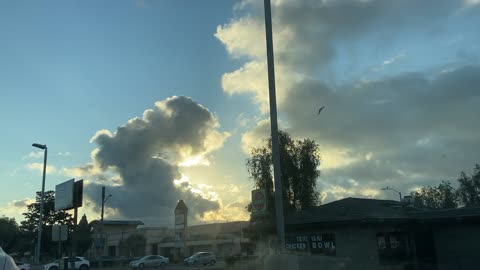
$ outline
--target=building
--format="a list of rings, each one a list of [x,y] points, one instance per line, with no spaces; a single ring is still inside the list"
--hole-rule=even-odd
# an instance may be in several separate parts
[[[101,256],[119,256],[120,252],[120,242],[125,239],[131,234],[137,232],[137,227],[145,224],[141,221],[137,220],[103,220],[103,227],[101,221],[95,220],[90,223],[93,229],[93,246],[90,250],[90,257],[95,258]]]
[[[188,226],[186,230],[188,233],[185,242],[186,247],[185,251],[179,251],[178,241],[176,241],[174,228],[158,227],[141,227],[143,222],[136,220],[129,221],[125,220],[121,221],[114,221],[104,220],[103,233],[105,240],[105,246],[103,250],[99,249],[99,244],[95,247],[95,243],[100,241],[94,241],[94,248],[91,249],[91,257],[95,258],[102,256],[128,256],[130,255],[121,249],[121,241],[126,239],[133,234],[139,234],[144,236],[146,243],[142,255],[160,255],[179,260],[200,251],[213,251],[217,256],[222,257],[245,254],[253,252],[253,246],[248,239],[243,236],[243,230],[249,223],[245,221],[240,221],[224,223],[217,223]],[[101,239],[100,227],[101,225],[99,221],[91,221],[94,228],[94,239]]]
[[[480,240],[480,208],[465,208],[442,210],[429,210],[415,208],[407,203],[385,200],[346,198],[287,216],[286,221],[286,247],[292,254],[308,254],[314,256],[302,257],[304,265],[320,264],[329,269],[479,269],[476,262],[477,244]]]

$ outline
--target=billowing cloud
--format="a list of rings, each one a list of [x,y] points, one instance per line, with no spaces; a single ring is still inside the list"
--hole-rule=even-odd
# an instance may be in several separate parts
[[[111,181],[107,189],[112,198],[108,202],[108,207],[112,208],[118,217],[129,218],[139,218],[145,221],[159,225],[168,225],[172,222],[173,210],[178,200],[183,198],[194,217],[202,217],[205,212],[218,209],[219,205],[215,198],[205,196],[188,188],[182,188],[174,184],[176,179],[181,179],[179,165],[189,160],[196,160],[199,164],[203,160],[208,160],[208,154],[222,147],[225,139],[230,135],[226,132],[220,132],[218,120],[208,109],[188,98],[175,96],[155,103],[154,108],[145,111],[142,118],[133,118],[114,132],[103,130],[98,131],[90,141],[98,146],[92,153],[92,162],[84,166],[70,169],[71,173],[89,175],[89,183],[85,189],[88,196],[99,206],[101,185],[109,181],[108,174],[114,178],[118,175],[119,181]]]
[[[477,1],[454,1],[442,0],[437,2],[362,0],[323,1],[293,1],[273,0],[272,7],[278,110],[281,119],[288,124],[286,130],[295,137],[309,137],[320,144],[323,172],[318,184],[326,200],[352,196],[371,197],[388,196],[378,190],[388,185],[407,192],[418,186],[435,184],[442,180],[455,178],[461,170],[467,170],[480,160],[480,128],[474,124],[480,112],[480,97],[475,87],[480,83],[480,67],[475,57],[459,58],[457,51],[451,51],[456,60],[422,70],[408,69],[385,72],[387,67],[397,66],[407,61],[417,61],[414,50],[402,47],[408,45],[405,40],[416,42],[413,37],[433,37],[449,27],[458,27],[455,32],[462,35],[461,25],[447,25],[448,20],[455,16],[467,6],[475,5]],[[240,16],[219,27],[216,36],[223,44],[232,57],[245,60],[243,67],[223,75],[221,82],[225,93],[232,94],[250,94],[266,118],[268,111],[268,93],[265,70],[265,41],[263,19],[263,5],[260,1],[246,0],[237,5]],[[370,52],[390,48],[390,52],[377,61],[370,61],[363,68],[363,73],[371,72],[373,64],[385,71],[367,79],[361,74],[337,81],[336,76],[357,62],[362,62],[364,55],[375,56]],[[261,120],[253,129],[242,134],[242,146],[245,152],[269,135],[269,120]],[[475,17],[470,14],[465,20],[475,24]],[[321,106],[326,106],[319,117],[316,113]]]
[[[242,150],[246,153],[250,155],[252,148],[257,148],[265,145],[265,141],[270,135],[270,123],[269,119],[263,119],[258,122],[256,126],[251,130],[243,134],[241,140],[242,146]]]
[[[27,199],[18,200],[14,200],[12,203],[12,205],[19,208],[26,209],[26,207],[30,204],[34,203],[36,201],[30,198],[25,198]]]
[[[44,152],[42,151],[33,151],[31,152],[27,155],[24,156],[24,159],[38,159],[43,158],[44,154]]]
[[[35,200],[31,198],[26,198],[24,199],[18,200],[14,200],[7,203],[6,203],[5,207],[0,208],[0,216],[4,216],[11,217],[15,218],[18,221],[23,219],[23,213],[27,212],[27,206],[35,202]]]
[[[44,164],[39,162],[34,162],[36,163],[27,163],[25,167],[30,170],[33,170],[38,171],[41,173],[43,173],[43,168]],[[47,163],[46,169],[46,173],[48,174],[57,172],[57,168],[53,165],[48,165]]]

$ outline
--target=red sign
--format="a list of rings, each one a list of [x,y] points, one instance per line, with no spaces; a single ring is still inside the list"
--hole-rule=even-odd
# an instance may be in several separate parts
[[[264,215],[266,211],[267,207],[266,206],[266,197],[265,190],[261,189],[259,190],[253,190],[252,193],[252,214],[255,215]]]

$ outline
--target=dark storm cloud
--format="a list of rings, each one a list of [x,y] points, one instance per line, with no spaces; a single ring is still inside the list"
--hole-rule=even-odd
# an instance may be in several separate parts
[[[295,86],[302,91],[291,92],[289,100],[281,109],[285,111],[292,130],[299,134],[316,139],[322,146],[347,148],[356,161],[348,165],[333,169],[322,176],[324,180],[339,178],[346,179],[352,178],[368,186],[392,185],[401,187],[406,190],[416,185],[434,184],[442,180],[455,178],[461,170],[467,170],[480,160],[480,126],[476,124],[480,111],[480,97],[477,86],[480,85],[480,66],[467,66],[451,72],[442,73],[430,80],[423,73],[410,73],[358,85],[352,85],[333,90],[317,81],[311,80]],[[314,110],[320,105],[327,105],[327,109],[318,118]]]
[[[356,0],[337,0],[333,1],[303,0],[288,0],[286,1],[272,1],[272,16],[274,31],[274,39],[280,43],[287,42],[289,44],[276,44],[276,61],[281,65],[286,65],[298,71],[310,73],[317,67],[327,65],[335,58],[337,42],[343,42],[349,46],[355,45],[360,38],[367,38],[373,35],[377,37],[376,48],[384,47],[392,43],[397,38],[413,38],[413,36],[402,36],[402,30],[409,29],[409,31],[421,32],[425,35],[434,35],[444,31],[446,19],[464,6],[464,1],[436,0],[419,1],[415,0],[402,0],[394,1],[372,0],[368,1]],[[258,25],[263,26],[263,1],[244,1],[243,9],[249,12],[251,16],[246,16],[249,20],[257,21]],[[287,39],[282,38],[286,32]],[[260,57],[264,57],[263,53]]]
[[[454,29],[459,36],[463,35],[461,23],[467,25],[478,24],[478,10],[460,0],[421,1],[413,0],[384,1],[380,0],[277,0],[272,0],[272,6],[277,86],[278,110],[293,136],[314,138],[326,154],[322,157],[330,165],[322,174],[319,186],[344,196],[365,196],[365,189],[376,190],[389,184],[405,191],[418,185],[435,184],[442,180],[455,178],[461,170],[467,170],[480,160],[480,128],[477,124],[480,107],[478,87],[480,80],[480,69],[474,53],[458,52],[456,62],[447,62],[423,72],[393,74],[389,71],[390,76],[370,81],[356,82],[354,77],[347,83],[335,83],[335,62],[340,51],[347,54],[347,65],[355,67],[359,52],[367,51],[372,52],[392,49],[401,50],[408,44],[420,44],[429,38],[438,38]],[[261,63],[265,62],[264,44],[258,45],[258,39],[264,39],[263,31],[255,31],[255,27],[263,27],[263,5],[261,1],[247,0],[238,5],[241,17],[220,28],[216,34],[233,57],[240,55]],[[254,93],[259,104],[269,104],[263,93],[269,92],[259,79],[257,85],[252,85],[257,69],[248,70],[251,65],[246,65],[240,69],[224,76],[224,91],[228,93]],[[243,135],[244,148],[266,134],[261,130],[268,125],[260,125]],[[401,57],[413,58],[409,51],[393,57],[388,55],[383,65],[390,64]],[[317,116],[318,108],[326,106],[321,115]]]
[[[218,122],[211,112],[206,108],[186,97],[173,97],[157,103],[154,108],[145,111],[143,117],[132,119],[122,126],[113,134],[104,130],[100,131],[92,138],[92,142],[96,143],[98,147],[92,154],[93,164],[76,168],[80,170],[85,169],[85,173],[92,172],[96,166],[100,172],[93,180],[98,179],[98,183],[92,180],[85,188],[87,194],[99,207],[101,184],[106,178],[105,174],[118,174],[121,179],[121,184],[108,186],[106,191],[113,196],[108,202],[108,207],[113,208],[119,217],[144,219],[157,224],[169,225],[172,221],[173,210],[178,200],[183,199],[191,210],[192,216],[202,216],[204,212],[218,209],[218,202],[209,200],[188,189],[176,187],[173,180],[182,178],[177,163],[190,156],[203,155],[222,146],[224,140],[229,134],[217,131]]]

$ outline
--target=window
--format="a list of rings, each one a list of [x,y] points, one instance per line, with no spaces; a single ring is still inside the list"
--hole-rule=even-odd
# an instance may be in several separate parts
[[[108,249],[108,256],[116,256],[116,246],[109,246]]]
[[[385,264],[396,263],[402,262],[409,259],[408,236],[407,232],[378,232],[377,235],[377,246],[379,257],[380,262]]]

